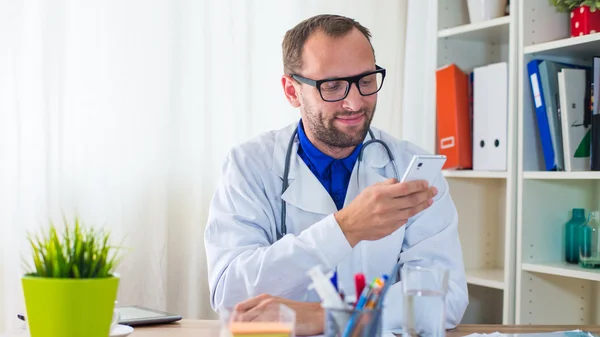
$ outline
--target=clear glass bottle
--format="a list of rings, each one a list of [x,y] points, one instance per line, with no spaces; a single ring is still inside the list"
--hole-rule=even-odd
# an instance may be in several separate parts
[[[588,218],[586,223],[579,227],[579,244],[580,250],[579,261],[579,265],[584,268],[600,268],[600,213],[597,209],[588,213]]]
[[[578,235],[580,226],[586,223],[585,210],[582,208],[572,208],[572,216],[570,220],[565,224],[565,231],[564,235],[565,241],[565,261],[568,263],[577,264],[579,261],[579,257],[580,253],[579,248],[579,242]]]

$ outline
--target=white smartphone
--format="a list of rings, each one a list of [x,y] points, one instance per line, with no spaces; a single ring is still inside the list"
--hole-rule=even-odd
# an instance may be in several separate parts
[[[446,155],[414,155],[410,163],[401,180],[401,182],[419,180],[426,180],[430,186],[434,184],[435,180],[438,176],[446,160]]]

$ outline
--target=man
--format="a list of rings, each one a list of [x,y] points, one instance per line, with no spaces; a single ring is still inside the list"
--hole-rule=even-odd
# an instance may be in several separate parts
[[[296,311],[297,335],[320,334],[323,329],[324,312],[314,291],[308,289],[311,281],[307,271],[318,264],[324,272],[336,272],[338,285],[347,294],[354,295],[354,273],[363,272],[369,281],[391,271],[396,263],[415,265],[429,263],[449,269],[449,285],[446,301],[446,327],[452,328],[462,319],[468,300],[461,249],[457,228],[457,214],[449,193],[447,183],[441,173],[433,187],[422,181],[399,183],[394,174],[393,164],[382,145],[373,144],[366,147],[361,162],[358,157],[365,142],[373,137],[368,133],[386,70],[377,67],[368,29],[351,19],[332,15],[321,15],[305,20],[286,33],[282,46],[285,73],[282,77],[283,90],[289,103],[300,110],[301,120],[283,129],[266,133],[231,150],[223,167],[223,176],[212,201],[205,237],[208,262],[211,303],[215,310],[235,309],[251,319],[272,303],[282,303]],[[395,139],[382,131],[372,128],[374,137],[388,145],[401,176],[413,155],[426,153],[413,144]],[[402,324],[402,296],[399,282],[391,287],[384,302],[384,328],[399,328]]]

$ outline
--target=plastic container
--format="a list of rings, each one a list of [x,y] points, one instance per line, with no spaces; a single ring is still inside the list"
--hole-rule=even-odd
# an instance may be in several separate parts
[[[266,308],[257,316],[248,317],[242,313],[238,313],[232,310],[224,310],[220,312],[221,330],[220,337],[295,337],[295,332],[296,316],[295,311],[282,304],[273,304]]]

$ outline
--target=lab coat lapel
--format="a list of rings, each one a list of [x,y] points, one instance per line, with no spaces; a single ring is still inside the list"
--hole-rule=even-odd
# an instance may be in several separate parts
[[[323,186],[297,153],[298,147],[298,139],[296,135],[292,145],[288,178],[289,185],[282,195],[282,199],[289,205],[296,207],[305,211],[327,215],[336,212],[337,208],[331,197]],[[290,139],[298,125],[292,125],[278,132],[273,155],[273,169],[277,175],[283,179],[285,167],[285,160]]]
[[[386,165],[390,162],[386,152],[380,144],[370,144],[364,149],[362,162],[357,160],[352,173],[345,200],[345,206],[355,199],[358,194],[367,187],[387,179],[383,174]]]
[[[298,155],[292,157],[296,162],[296,178],[289,186],[281,197],[289,204],[309,212],[325,214],[330,214],[336,212],[337,208],[331,197],[318,179],[314,175]]]

